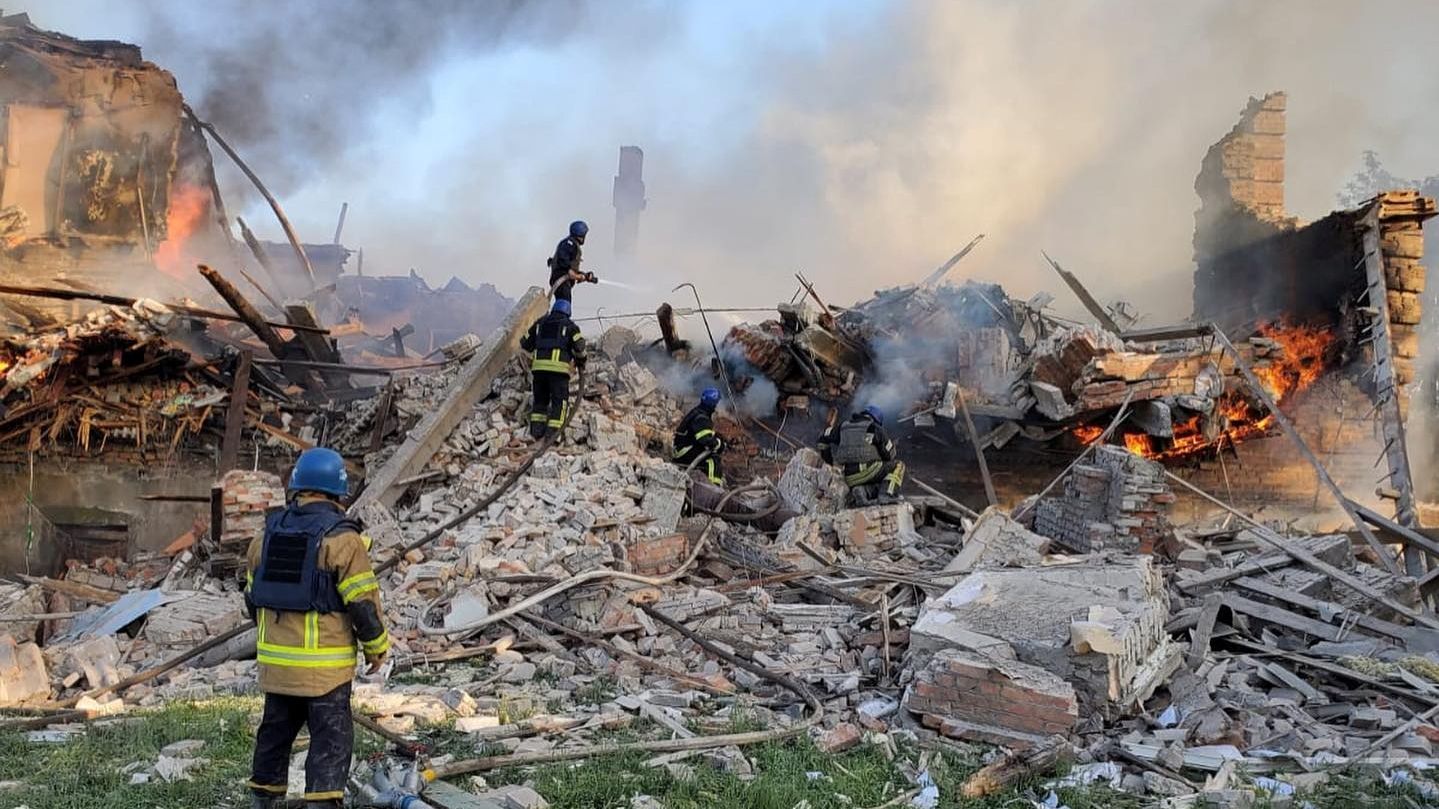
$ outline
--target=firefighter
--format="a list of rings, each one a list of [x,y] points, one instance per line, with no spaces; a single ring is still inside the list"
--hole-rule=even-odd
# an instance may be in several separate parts
[[[598,279],[593,272],[585,272],[580,269],[582,260],[582,249],[588,230],[587,224],[583,221],[573,221],[569,227],[569,235],[558,243],[554,255],[546,261],[551,270],[549,283],[556,300],[572,301],[572,287],[578,282],[598,283]]]
[[[572,361],[578,369],[584,369],[587,360],[585,339],[570,317],[572,311],[570,300],[557,297],[554,301],[550,313],[535,322],[521,341],[521,348],[531,354],[533,404],[529,419],[530,433],[536,439],[543,439],[551,429],[559,429],[563,426],[569,403],[569,382]]]
[[[883,428],[884,415],[877,406],[870,405],[851,416],[849,420],[829,428],[820,437],[818,448],[824,462],[841,466],[850,491],[849,500],[851,506],[861,506],[866,504],[895,502],[904,479],[905,465],[896,459],[895,446]]]
[[[257,657],[260,689],[265,693],[263,716],[257,732],[251,779],[252,809],[279,807],[285,798],[293,742],[302,727],[309,725],[310,745],[306,759],[304,798],[308,807],[340,807],[350,771],[353,737],[350,702],[357,651],[363,652],[370,675],[378,671],[391,645],[383,621],[378,581],[368,558],[369,543],[358,522],[347,517],[340,503],[348,494],[347,474],[342,456],[329,448],[312,448],[300,454],[289,480],[287,506],[267,515],[264,534],[249,545],[245,603],[257,625]]]
[[[713,416],[721,397],[717,389],[710,387],[702,392],[699,404],[687,413],[677,427],[674,436],[673,462],[688,469],[699,458],[708,452],[701,464],[710,482],[723,488],[725,484],[720,458],[723,451],[723,442],[714,429]]]

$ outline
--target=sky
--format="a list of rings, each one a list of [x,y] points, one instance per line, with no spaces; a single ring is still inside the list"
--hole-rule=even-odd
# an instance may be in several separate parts
[[[1061,312],[1081,312],[1039,256],[1046,249],[1104,300],[1130,299],[1159,323],[1189,314],[1195,175],[1206,148],[1230,129],[1249,96],[1289,91],[1287,205],[1307,220],[1324,215],[1370,148],[1400,177],[1436,174],[1439,76],[1430,63],[1439,32],[1439,4],[1421,0],[1250,0],[1007,2],[996,0],[738,0],[734,2],[535,0],[389,2],[296,0],[44,0],[27,7],[35,24],[79,37],[129,40],[175,75],[189,102],[228,137],[278,195],[304,240],[329,241],[341,202],[351,204],[343,242],[365,251],[366,274],[420,272],[437,287],[453,276],[515,295],[546,277],[544,261],[572,218],[592,224],[585,267],[633,288],[583,288],[578,310],[651,311],[682,281],[694,282],[709,306],[768,306],[791,297],[799,270],[840,305],[924,276],[980,232],[987,238],[950,276],[1000,282],[1015,298],[1050,289]],[[613,258],[611,188],[620,145],[643,147],[649,206],[641,218],[641,259],[628,265]],[[228,205],[269,238],[281,237],[263,205],[233,171],[220,178]]]

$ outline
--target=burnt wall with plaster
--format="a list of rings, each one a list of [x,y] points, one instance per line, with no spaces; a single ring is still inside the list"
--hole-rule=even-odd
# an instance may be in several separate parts
[[[208,525],[209,503],[180,503],[141,501],[140,495],[167,494],[191,494],[208,496],[214,474],[212,466],[195,462],[159,471],[148,471],[130,466],[88,462],[66,463],[37,459],[32,483],[28,465],[0,464],[0,572],[24,571],[28,517],[27,496],[32,495],[40,513],[54,515],[57,520],[72,519],[80,508],[125,514],[132,551],[158,551],[192,527],[197,518]],[[57,544],[38,534],[30,559],[30,570],[49,572],[61,561]],[[45,520],[34,520],[32,524],[39,526]]]

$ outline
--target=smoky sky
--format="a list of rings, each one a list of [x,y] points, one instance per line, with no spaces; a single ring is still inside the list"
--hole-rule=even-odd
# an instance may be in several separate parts
[[[149,56],[176,72],[193,108],[241,148],[279,193],[291,192],[351,161],[363,160],[365,147],[383,139],[369,113],[380,103],[393,103],[399,120],[419,120],[434,110],[427,82],[432,72],[457,54],[485,52],[498,46],[563,41],[574,29],[583,7],[580,0],[426,0],[420,4],[379,0],[334,0],[330,2],[259,3],[248,0],[209,0],[201,6],[188,0],[153,0],[140,5],[143,45]]]
[[[328,242],[341,201],[351,204],[344,242],[365,249],[366,272],[402,274],[415,267],[438,287],[452,275],[514,295],[545,276],[544,260],[572,218],[591,221],[586,267],[631,287],[584,287],[576,296],[582,313],[652,311],[660,300],[692,305],[673,285],[693,281],[708,305],[767,306],[791,297],[801,270],[832,303],[847,304],[881,288],[918,280],[980,232],[988,236],[951,276],[996,281],[1018,298],[1047,288],[1068,315],[1082,312],[1039,255],[1045,249],[1105,300],[1128,299],[1150,313],[1151,324],[1189,314],[1195,175],[1207,147],[1229,130],[1249,97],[1288,90],[1287,207],[1302,220],[1324,215],[1370,148],[1400,177],[1438,173],[1439,75],[1429,64],[1439,25],[1439,4],[1420,0],[1251,0],[1010,2],[979,0],[512,2],[181,2],[177,0],[46,0],[30,10],[37,24],[85,37],[127,39],[175,75],[185,96],[229,138],[280,196],[305,240]],[[611,254],[611,185],[620,145],[644,147],[649,206],[642,216],[639,261],[621,264]],[[219,159],[227,202],[272,239],[279,234],[244,184]]]

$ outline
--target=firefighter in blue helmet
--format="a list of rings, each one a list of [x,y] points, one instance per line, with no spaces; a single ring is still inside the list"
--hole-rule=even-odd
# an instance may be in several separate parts
[[[558,429],[563,426],[568,407],[571,366],[583,369],[587,361],[586,342],[579,329],[571,319],[571,305],[568,299],[556,298],[549,313],[534,323],[521,341],[521,348],[531,355],[533,403],[529,419],[531,436],[537,439],[544,438],[551,429]]]
[[[720,457],[723,451],[723,442],[715,431],[713,417],[720,400],[720,392],[711,386],[702,392],[698,405],[689,411],[679,424],[674,435],[673,462],[688,469],[700,456],[705,458],[699,464],[710,482],[719,486],[725,485]]]
[[[578,282],[598,283],[598,279],[594,273],[581,271],[582,249],[589,227],[583,220],[570,223],[568,235],[559,242],[553,255],[547,262],[550,269],[549,283],[555,298],[560,300],[571,301],[573,285]]]
[[[827,429],[819,440],[818,448],[824,462],[841,466],[849,492],[850,506],[861,506],[866,504],[896,502],[905,474],[905,464],[897,459],[894,444],[883,429],[884,414],[876,405],[869,405],[861,411],[854,413],[848,420]]]
[[[285,797],[293,743],[302,727],[309,726],[310,744],[306,758],[304,799],[307,807],[340,807],[349,775],[353,744],[350,698],[357,653],[363,652],[370,673],[377,672],[391,644],[383,622],[379,585],[369,559],[369,542],[359,522],[346,516],[340,502],[349,495],[344,459],[331,449],[313,448],[301,453],[290,477],[286,507],[268,514],[263,534],[249,545],[245,602],[257,626],[257,657],[260,689],[265,693],[263,716],[256,734],[250,786],[254,809],[282,806]]]

